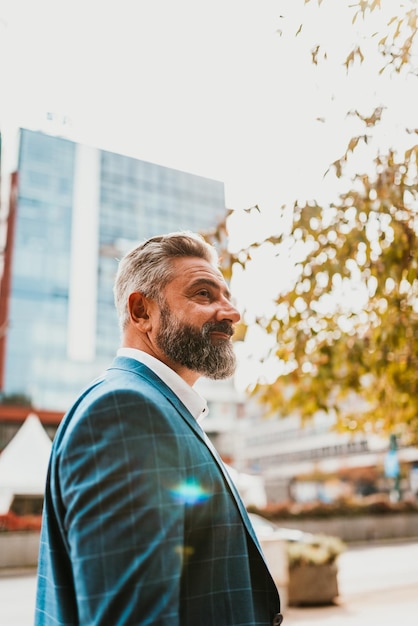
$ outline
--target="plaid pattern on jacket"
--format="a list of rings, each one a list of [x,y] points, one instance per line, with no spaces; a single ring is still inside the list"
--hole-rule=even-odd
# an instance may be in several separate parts
[[[244,507],[216,451],[207,443],[205,434],[187,409],[165,383],[146,366],[133,359],[117,356],[111,367],[84,392],[62,421],[53,443],[45,497],[39,557],[35,626],[137,626],[141,625],[200,626],[269,626],[280,609],[279,597]]]

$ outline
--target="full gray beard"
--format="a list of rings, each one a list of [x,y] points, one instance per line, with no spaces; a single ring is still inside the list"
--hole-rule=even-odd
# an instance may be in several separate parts
[[[233,375],[236,367],[236,359],[231,341],[223,340],[215,344],[211,340],[210,333],[216,330],[229,333],[232,325],[227,322],[208,322],[200,330],[191,325],[181,323],[165,304],[161,309],[160,328],[156,340],[158,346],[170,360],[191,370],[212,379],[218,380],[227,378]]]

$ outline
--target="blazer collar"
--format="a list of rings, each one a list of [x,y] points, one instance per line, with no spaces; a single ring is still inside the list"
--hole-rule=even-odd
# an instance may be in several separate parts
[[[177,395],[186,407],[198,421],[207,414],[207,403],[205,399],[177,373],[167,365],[155,357],[139,349],[122,347],[118,349],[117,356],[122,356],[135,359],[147,366],[160,378],[164,381],[169,388]]]
[[[159,392],[164,394],[165,396],[187,422],[198,434],[202,433],[202,430],[194,417],[174,391],[152,370],[145,364],[134,358],[122,356],[116,356],[109,369],[118,369],[136,373],[139,377],[146,379],[148,383],[155,387]]]

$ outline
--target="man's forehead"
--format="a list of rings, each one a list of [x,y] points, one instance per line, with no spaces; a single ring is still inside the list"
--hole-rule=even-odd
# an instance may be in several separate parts
[[[203,259],[194,257],[182,257],[180,258],[174,259],[173,263],[175,268],[173,280],[183,280],[186,282],[195,282],[199,280],[215,280],[222,288],[226,288],[226,283],[224,278],[219,269]]]

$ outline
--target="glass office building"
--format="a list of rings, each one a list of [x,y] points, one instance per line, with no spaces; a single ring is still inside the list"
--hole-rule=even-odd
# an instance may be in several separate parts
[[[158,233],[184,229],[200,231],[212,228],[225,213],[224,184],[217,181],[76,143],[60,137],[22,129],[19,140],[17,203],[12,260],[8,326],[4,367],[4,394],[23,394],[30,398],[33,407],[64,411],[88,381],[99,374],[109,363],[118,347],[119,337],[112,287],[118,259],[141,240]]]

